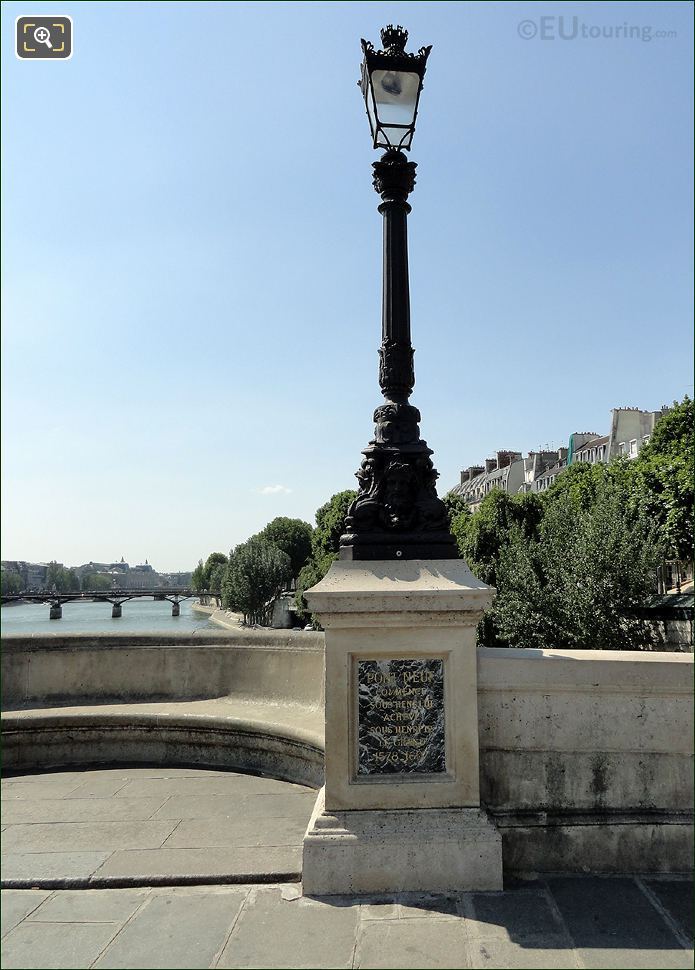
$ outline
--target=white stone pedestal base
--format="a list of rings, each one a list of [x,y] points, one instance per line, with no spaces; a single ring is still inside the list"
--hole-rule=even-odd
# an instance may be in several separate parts
[[[304,840],[303,857],[303,894],[320,895],[360,893],[487,891],[501,890],[503,886],[501,836],[485,811],[478,808],[449,808],[385,810],[350,810],[327,813],[324,808],[324,788],[319,794]]]

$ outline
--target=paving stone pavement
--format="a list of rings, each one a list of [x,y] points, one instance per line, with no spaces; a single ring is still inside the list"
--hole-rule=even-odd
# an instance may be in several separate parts
[[[259,776],[193,768],[137,767],[47,772],[3,778],[2,885],[13,889],[39,885],[50,888],[180,884],[185,882],[276,881],[301,877],[301,844],[317,793],[306,787]]]
[[[4,780],[3,878],[27,887],[3,889],[0,899],[1,932],[0,961],[5,970],[100,968],[190,968],[408,968],[540,970],[544,968],[692,968],[692,882],[678,877],[554,877],[509,881],[504,893],[404,894],[374,899],[341,897],[303,898],[298,881],[261,882],[281,865],[299,864],[299,845],[316,794],[302,787],[253,776],[192,769],[122,768],[25,776]],[[230,873],[254,872],[254,881],[235,885],[152,885],[153,879],[193,879],[202,866],[206,878],[227,882]],[[88,885],[96,872],[137,883],[129,888],[111,888],[102,874],[97,888],[53,888],[53,883]]]
[[[449,896],[402,895],[379,900],[340,898],[302,899],[299,884],[80,890],[3,890],[1,963],[5,970],[37,968],[131,968],[135,970],[185,968],[348,968],[501,968],[529,970],[544,968],[690,968],[693,964],[689,927],[691,883],[681,879],[576,877],[520,882],[503,893],[462,894]]]

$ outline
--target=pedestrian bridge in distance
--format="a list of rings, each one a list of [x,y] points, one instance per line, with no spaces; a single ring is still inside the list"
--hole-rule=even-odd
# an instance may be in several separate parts
[[[68,602],[83,600],[112,603],[112,618],[122,617],[122,604],[135,598],[151,598],[155,600],[172,602],[172,616],[180,616],[180,601],[199,595],[194,589],[183,587],[173,588],[137,589],[119,589],[66,592],[48,591],[29,591],[12,594],[1,594],[0,601],[2,605],[12,602],[29,602],[49,604],[49,619],[60,619],[62,615],[62,606]],[[204,594],[209,597],[215,594]]]

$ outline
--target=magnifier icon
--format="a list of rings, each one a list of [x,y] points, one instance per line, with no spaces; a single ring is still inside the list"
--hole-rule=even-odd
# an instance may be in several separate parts
[[[34,31],[34,38],[36,42],[44,44],[50,49],[52,49],[52,44],[50,40],[50,32],[48,28],[43,26],[39,26]]]

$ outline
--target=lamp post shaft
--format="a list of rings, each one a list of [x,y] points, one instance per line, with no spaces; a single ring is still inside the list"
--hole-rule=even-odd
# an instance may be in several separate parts
[[[407,199],[415,184],[415,163],[409,162],[401,152],[389,151],[374,165],[374,187],[384,200],[378,208],[383,217],[383,285],[382,308],[382,345],[380,351],[379,381],[385,400],[395,403],[406,403],[412,391],[415,380],[410,325],[410,304],[407,235],[407,217],[411,210]]]
[[[412,392],[414,381],[413,358],[410,328],[410,306],[407,237],[407,216],[411,208],[406,202],[388,201],[378,207],[383,216],[383,289],[382,312],[382,347],[381,356],[383,364],[380,370],[380,385],[385,398],[394,402],[405,403]]]
[[[379,383],[386,402],[374,411],[375,437],[363,451],[364,459],[358,473],[359,491],[346,516],[346,533],[340,539],[340,558],[377,560],[400,558],[438,559],[457,558],[457,546],[450,531],[447,510],[435,491],[437,473],[430,458],[432,451],[420,437],[418,409],[408,403],[415,381],[411,339],[407,239],[407,215],[411,210],[407,200],[415,185],[415,166],[402,152],[391,149],[374,164],[374,187],[383,200],[378,209],[383,217],[383,268],[382,341],[379,353]]]

